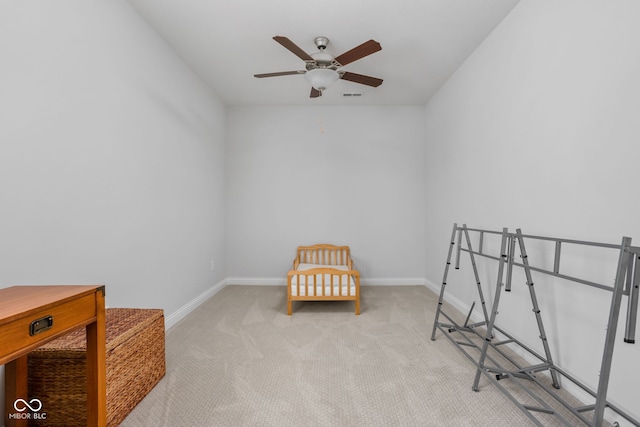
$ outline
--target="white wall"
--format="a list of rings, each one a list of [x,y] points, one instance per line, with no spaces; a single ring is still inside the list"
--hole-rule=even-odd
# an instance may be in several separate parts
[[[423,189],[424,139],[422,121],[424,108],[420,107],[344,107],[235,107],[228,110],[227,180],[228,184],[228,274],[234,283],[283,283],[299,245],[322,243],[349,245],[364,283],[424,283],[424,193]]]
[[[20,0],[1,3],[0,10],[0,223],[0,288],[20,284],[68,284],[105,283],[108,306],[163,308],[168,316],[225,278],[224,183],[224,107],[123,0],[93,2],[64,0],[49,2]],[[211,273],[210,261],[214,259],[217,269]]]
[[[453,221],[475,227],[494,229],[522,227],[524,233],[618,243],[623,236],[632,236],[640,244],[640,199],[637,194],[640,147],[640,53],[637,42],[640,38],[640,3],[633,1],[523,0],[484,42],[426,106],[427,211],[426,236],[428,258],[426,276],[431,285],[439,289]],[[610,294],[582,286],[570,286],[563,283],[543,284],[543,278],[537,279],[556,362],[592,385],[597,381]],[[619,328],[609,398],[640,417],[637,386],[640,382],[640,345],[623,344]],[[522,285],[515,294],[503,297],[498,323],[514,329],[536,320],[525,302],[527,292]],[[590,259],[567,257],[570,269],[611,286],[615,272],[615,258],[602,260],[596,254]],[[472,304],[474,280],[448,287],[453,296]],[[494,285],[497,264],[493,264],[481,273],[484,282]],[[465,259],[467,272],[460,276],[470,280],[471,264]],[[529,329],[528,341],[537,342],[537,335]],[[549,266],[552,258],[538,262]]]

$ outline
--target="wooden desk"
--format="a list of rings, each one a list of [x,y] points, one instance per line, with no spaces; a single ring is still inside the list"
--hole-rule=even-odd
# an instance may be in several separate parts
[[[5,422],[7,427],[26,425],[27,417],[35,418],[46,416],[47,401],[43,402],[39,410],[37,400],[38,396],[27,396],[27,356],[28,352],[51,340],[80,327],[86,327],[87,345],[87,425],[104,427],[106,423],[106,364],[104,286],[99,285],[81,286],[68,286],[18,286],[0,289],[0,365],[5,364]],[[17,403],[18,410],[14,406],[18,399],[24,399]],[[26,406],[28,402],[33,410]]]

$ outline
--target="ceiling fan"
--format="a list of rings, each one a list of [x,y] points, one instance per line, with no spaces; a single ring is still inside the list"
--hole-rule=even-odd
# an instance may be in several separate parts
[[[340,70],[341,67],[381,50],[381,45],[374,40],[370,40],[336,57],[324,52],[330,40],[325,37],[317,37],[313,40],[320,52],[308,54],[286,37],[276,36],[272,38],[305,62],[305,70],[289,71],[260,74],[255,74],[254,77],[260,78],[302,74],[312,86],[310,96],[312,98],[320,97],[327,87],[339,79],[345,80],[378,88],[382,83],[382,79]]]

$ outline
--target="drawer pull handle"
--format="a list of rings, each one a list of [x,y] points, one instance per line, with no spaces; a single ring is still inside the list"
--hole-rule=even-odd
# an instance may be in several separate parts
[[[50,329],[53,325],[53,316],[49,315],[39,319],[32,321],[30,325],[30,336],[33,336],[39,333]]]

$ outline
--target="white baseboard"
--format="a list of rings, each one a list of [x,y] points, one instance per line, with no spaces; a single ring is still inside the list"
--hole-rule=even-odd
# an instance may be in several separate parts
[[[444,297],[445,301],[451,305],[456,309],[462,313],[467,314],[472,306],[454,296],[450,293],[445,293]],[[437,285],[425,278],[425,286],[439,296],[441,289],[441,285]],[[479,312],[475,311],[472,313],[471,320],[474,322],[479,322],[484,320],[483,316]]]
[[[361,285],[366,286],[425,286],[425,278],[379,278],[377,279],[361,278]]]
[[[285,286],[287,282],[286,277],[230,277],[226,279],[227,285],[240,285],[263,286]]]
[[[265,286],[286,286],[287,281],[285,277],[280,278],[268,277],[259,278],[255,277],[228,277],[226,281],[228,285],[242,285]],[[425,285],[425,279],[421,278],[390,278],[368,279],[361,279],[361,285],[366,286],[390,286]]]
[[[188,315],[206,301],[226,286],[226,278],[213,286],[169,315],[165,319],[165,330],[168,330]]]
[[[440,286],[434,283],[427,279],[424,279],[424,283],[427,288],[431,290],[438,295],[439,295],[440,290]]]

